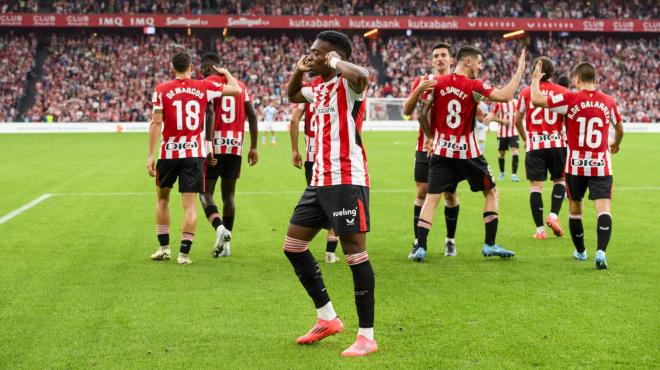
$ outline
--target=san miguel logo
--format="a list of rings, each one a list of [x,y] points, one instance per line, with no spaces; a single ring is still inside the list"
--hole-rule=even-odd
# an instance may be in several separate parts
[[[167,17],[165,23],[166,26],[183,26],[187,27],[200,26],[204,26],[208,25],[208,20],[204,19],[200,17],[190,17],[180,16],[178,17]]]
[[[262,18],[233,17],[228,17],[228,27],[247,27],[249,28],[254,27],[260,27],[267,26],[271,23],[269,20]]]

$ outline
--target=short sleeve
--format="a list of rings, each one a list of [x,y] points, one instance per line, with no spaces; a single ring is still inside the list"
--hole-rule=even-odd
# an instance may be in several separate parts
[[[615,118],[614,119],[613,125],[616,125],[623,121],[622,120],[619,110],[618,111],[618,106],[613,101],[611,109],[611,117]]]
[[[569,102],[572,97],[572,93],[569,92],[565,93],[561,93],[546,97],[547,101],[548,109],[557,113],[562,114],[566,114],[568,110]]]
[[[347,92],[355,101],[362,101],[364,100],[366,96],[367,89],[365,86],[365,90],[361,93],[357,93],[352,89],[348,80],[342,77],[343,82]]]
[[[527,104],[525,94],[521,94],[517,102],[516,111],[521,113],[525,113],[527,108],[526,106]]]
[[[487,83],[481,80],[472,80],[472,89],[473,97],[476,101],[480,101],[486,99],[490,96],[494,89],[494,88]]]
[[[495,103],[497,104],[494,104],[493,114],[497,116],[501,109],[501,104],[499,103]]]
[[[311,86],[303,86],[301,90],[302,95],[303,95],[308,102],[313,103],[314,101],[314,95],[313,90]]]
[[[152,99],[153,113],[160,112],[163,110],[162,93],[157,89],[153,92]]]
[[[224,85],[216,82],[210,81],[204,81],[207,89],[207,99],[208,101],[212,101],[213,99],[221,97],[224,89]]]

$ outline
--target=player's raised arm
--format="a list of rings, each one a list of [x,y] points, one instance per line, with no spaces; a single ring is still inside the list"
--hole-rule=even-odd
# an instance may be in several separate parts
[[[524,113],[520,112],[521,111],[516,111],[515,116],[515,125],[523,141],[526,141],[526,133],[524,125],[523,126]]]
[[[415,88],[404,104],[403,114],[407,116],[411,115],[414,111],[419,101],[422,94],[426,91],[433,89],[437,82],[435,79],[430,79],[421,81]]]
[[[540,81],[544,74],[542,71],[542,62],[538,61],[534,69],[532,76],[532,80],[530,90],[530,98],[531,102],[534,106],[547,108],[549,106],[548,102],[548,98],[541,93],[540,86]]]
[[[302,56],[299,60],[293,73],[292,76],[287,85],[287,94],[290,102],[295,103],[307,103],[308,101],[302,93],[304,73],[308,72],[310,68],[308,61],[308,56]]]
[[[360,94],[364,92],[368,84],[369,71],[365,68],[346,61],[342,60],[340,55],[336,51],[332,51],[326,54],[326,65],[340,72],[344,78],[348,81],[351,88],[355,93]]]
[[[429,123],[428,118],[428,114],[431,108],[431,101],[423,101],[421,105],[418,110],[418,121],[424,133],[427,138],[431,138],[434,136]]]
[[[519,85],[524,73],[525,67],[525,61],[526,53],[524,48],[521,52],[518,62],[518,67],[512,78],[507,85],[499,89],[494,89],[490,95],[488,100],[500,102],[505,102],[509,101],[514,98],[515,92]]]
[[[228,70],[224,68],[220,68],[216,66],[212,67],[219,73],[225,76],[227,80],[227,84],[223,87],[222,94],[225,96],[237,96],[242,93],[242,89],[238,82]]]
[[[302,159],[298,147],[299,129],[299,125],[304,111],[301,107],[296,107],[293,111],[291,121],[289,127],[290,139],[291,137],[292,163],[296,168],[302,168]]]

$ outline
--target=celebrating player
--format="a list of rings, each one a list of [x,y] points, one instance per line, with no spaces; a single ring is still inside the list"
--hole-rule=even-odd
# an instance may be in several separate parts
[[[296,103],[312,102],[315,110],[316,134],[315,138],[316,150],[311,183],[304,192],[291,218],[284,244],[284,250],[302,284],[310,295],[317,310],[318,320],[311,330],[296,341],[300,344],[313,343],[343,330],[343,324],[335,312],[325,287],[319,266],[307,246],[321,228],[331,226],[340,238],[342,247],[353,275],[355,299],[359,321],[358,337],[355,343],[343,352],[341,356],[365,356],[378,350],[373,331],[374,317],[374,275],[366,249],[366,234],[369,230],[369,182],[366,154],[362,144],[361,129],[365,106],[365,99],[369,70],[346,61],[351,57],[352,47],[349,39],[345,34],[333,31],[324,31],[318,34],[309,54],[300,59],[287,87],[289,101]],[[310,86],[303,87],[303,74],[310,71],[316,75]]]
[[[485,197],[485,203],[483,216],[485,225],[485,242],[481,251],[484,256],[514,257],[514,253],[503,248],[495,243],[498,224],[498,197],[491,171],[477,144],[474,131],[478,102],[483,99],[504,102],[512,99],[524,71],[525,61],[525,50],[521,52],[516,72],[509,83],[501,89],[494,89],[482,81],[475,79],[482,67],[482,52],[473,47],[466,46],[459,49],[456,58],[457,66],[451,75],[436,77],[436,85],[421,109],[419,120],[427,138],[426,143],[427,147],[433,154],[430,160],[428,193],[421,211],[417,237],[419,247],[415,254],[415,259],[424,260],[426,254],[427,240],[436,207],[443,192],[456,188],[456,184],[467,179],[473,192],[482,191]],[[430,109],[435,120],[435,134],[431,131],[427,116]]]
[[[214,113],[207,118],[207,122],[215,122],[207,127],[207,139],[213,141],[214,153],[214,159],[206,163],[206,173],[205,192],[199,195],[200,200],[206,216],[216,232],[216,239],[212,252],[213,257],[230,257],[230,240],[235,218],[235,207],[234,198],[236,182],[240,175],[246,116],[249,123],[250,139],[250,148],[248,154],[248,163],[251,167],[258,162],[257,143],[258,129],[256,116],[246,86],[242,82],[237,81],[242,90],[241,94],[237,96],[225,96],[215,99],[207,107]],[[216,71],[213,67],[220,65],[220,57],[214,53],[208,53],[201,58],[202,73],[207,81],[223,85],[227,84],[227,78]],[[213,198],[214,191],[218,176],[221,180],[220,186],[223,205],[222,219],[220,218],[218,208]]]
[[[526,87],[522,91],[518,102],[515,123],[525,142],[526,155],[525,162],[527,178],[530,182],[530,204],[532,215],[536,228],[533,238],[541,240],[548,239],[543,222],[543,205],[542,194],[543,186],[549,172],[553,184],[551,203],[551,210],[545,222],[557,237],[563,235],[558,216],[566,193],[564,174],[564,168],[566,160],[565,137],[563,132],[564,116],[545,108],[534,107],[530,99],[530,88]],[[554,66],[551,60],[546,57],[535,58],[534,65],[541,62],[543,75],[539,84],[542,96],[552,96],[569,92],[566,88],[551,82],[550,78],[554,73]],[[523,116],[525,123],[523,127]]]
[[[298,107],[293,110],[289,131],[291,139],[292,153],[292,164],[298,168],[302,168],[303,164],[302,158],[298,148],[299,125],[304,115],[304,125],[303,130],[305,138],[305,156],[304,167],[307,186],[311,184],[315,152],[316,152],[315,141],[315,136],[316,130],[314,118],[314,106],[309,103],[303,103],[302,108]],[[339,241],[331,227],[329,228],[326,240],[326,246],[325,263],[335,263],[338,259],[335,252]]]
[[[428,189],[428,179],[429,157],[424,145],[425,137],[423,130],[420,126],[417,142],[414,167],[414,177],[416,184],[416,198],[414,204],[413,234],[414,240],[412,249],[407,257],[413,259],[419,243],[416,238],[419,217]],[[445,256],[456,256],[455,235],[459,211],[459,203],[455,187],[445,192],[445,216],[447,235],[445,241]],[[414,80],[410,95],[404,105],[404,115],[411,115],[423,94],[433,88],[436,83],[433,73],[423,77],[419,77]],[[432,48],[432,65],[436,76],[448,75],[453,62],[451,45],[444,43],[439,43]],[[432,116],[430,123],[434,129]]]
[[[204,170],[205,144],[212,151],[211,142],[204,142],[202,130],[207,102],[222,95],[231,96],[238,95],[241,91],[240,87],[226,69],[214,67],[216,71],[224,75],[229,83],[225,85],[191,79],[192,67],[190,55],[183,53],[176,53],[171,60],[175,79],[158,85],[153,95],[153,114],[149,132],[149,152],[147,160],[147,170],[150,176],[156,177],[157,195],[156,214],[157,232],[160,248],[150,257],[154,260],[169,260],[171,255],[169,244],[169,193],[178,177],[179,191],[182,195],[184,214],[180,252],[176,262],[180,264],[190,264],[189,252],[192,244],[197,221],[195,203],[196,193],[204,192]],[[162,138],[158,161],[154,166],[154,147],[162,130]]]
[[[578,64],[572,71],[572,80],[578,91],[561,93],[546,97],[542,92],[540,82],[544,76],[542,60],[536,64],[532,77],[531,101],[534,106],[546,107],[555,112],[565,115],[565,121],[568,145],[565,171],[569,202],[569,227],[575,248],[574,257],[581,261],[587,260],[587,254],[584,244],[584,232],[582,222],[582,199],[588,188],[590,200],[594,200],[597,213],[597,248],[595,263],[597,269],[607,269],[606,251],[612,232],[612,219],[610,211],[613,179],[610,153],[617,153],[623,137],[623,128],[617,105],[611,97],[596,89],[596,71],[593,65],[586,62]],[[614,126],[615,134],[613,142],[608,145],[608,133],[610,126]]]
[[[494,108],[492,114],[492,120],[498,122],[499,126],[497,135],[498,139],[498,161],[500,172],[498,179],[503,181],[505,177],[505,157],[506,151],[511,150],[512,162],[512,172],[511,179],[514,183],[519,181],[517,174],[519,160],[518,151],[519,145],[518,134],[514,122],[516,101],[512,100],[505,102],[499,102],[494,104]]]

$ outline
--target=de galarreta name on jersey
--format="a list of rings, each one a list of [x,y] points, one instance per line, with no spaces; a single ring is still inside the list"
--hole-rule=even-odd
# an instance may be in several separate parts
[[[611,115],[608,109],[607,105],[601,102],[593,101],[583,101],[578,105],[572,106],[569,111],[567,115],[568,119],[573,119],[575,115],[579,113],[583,109],[591,108],[595,108],[599,109],[604,113],[605,119],[608,124],[611,122]]]

